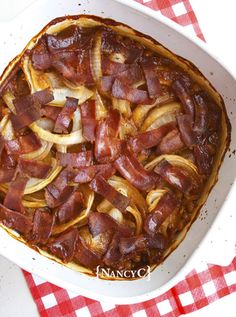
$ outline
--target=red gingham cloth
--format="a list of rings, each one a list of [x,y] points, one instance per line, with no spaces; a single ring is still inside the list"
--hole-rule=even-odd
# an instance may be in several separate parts
[[[223,267],[213,265],[209,265],[203,270],[195,269],[188,274],[185,279],[180,282],[171,289],[162,295],[148,301],[136,304],[128,305],[114,305],[93,300],[73,293],[49,283],[30,273],[23,272],[41,317],[59,317],[63,316],[70,317],[78,316],[85,317],[138,317],[142,316],[159,317],[176,317],[194,311],[203,307],[218,299],[236,291],[236,256],[229,266]],[[199,26],[195,13],[194,13],[189,0],[134,0],[155,10],[159,10],[165,16],[187,28],[204,41],[204,37]]]

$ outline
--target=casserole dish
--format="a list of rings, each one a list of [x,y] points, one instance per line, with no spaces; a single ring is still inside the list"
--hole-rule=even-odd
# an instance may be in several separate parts
[[[173,269],[174,265],[176,270],[180,269],[175,267],[178,266],[179,259],[181,263],[181,261],[178,253],[181,252],[178,247],[178,249],[173,253],[177,254],[177,258],[175,254],[173,259],[172,257],[172,261],[174,261],[175,265],[169,261],[169,257],[163,264],[163,265],[156,270],[151,274],[152,287],[155,289],[160,286],[155,283],[155,279],[156,280],[161,283],[165,282],[169,278],[165,275],[166,273],[170,272],[170,276],[171,275],[175,273]],[[122,285],[118,286],[117,282],[111,282],[107,281],[107,282],[95,280],[92,280],[90,285],[92,286],[89,288],[96,292],[95,288],[101,286],[102,284],[103,291],[99,292],[106,292],[110,293],[109,288],[109,284],[113,284],[112,288],[115,287],[118,289],[114,290],[115,293],[115,297],[119,297],[118,292],[122,289]],[[138,293],[141,292],[145,293],[148,296],[152,296],[156,293],[149,292],[152,290],[148,289],[144,290],[144,288],[142,284],[143,281],[139,280],[141,281],[136,281],[134,282],[136,286],[134,286],[134,287]],[[62,274],[66,277],[64,278],[63,276],[63,283],[64,287],[68,287],[69,275],[74,273],[69,272],[66,268],[62,269],[61,267],[57,267],[59,271],[61,268],[65,273]],[[122,302],[126,300],[127,300],[127,302],[133,301],[132,300],[128,295],[129,294],[133,292],[133,284],[132,286],[130,282],[129,290],[127,291],[127,296],[119,300],[118,298],[118,301],[122,300]],[[81,285],[82,280],[86,281],[86,277],[82,277],[81,275],[78,275],[78,281],[69,287],[71,290],[73,287],[74,291],[77,287],[76,284]],[[195,240],[195,247],[193,243],[192,247],[192,251],[196,246],[196,244],[198,239],[198,237],[200,241],[200,234],[198,234],[198,236]],[[47,270],[47,268],[52,264],[48,262],[48,265],[43,265],[44,269]],[[52,278],[54,282],[57,277],[54,273]],[[83,290],[83,294],[90,296],[88,291],[86,294]],[[36,267],[37,267],[39,262],[37,257]],[[136,301],[140,298],[136,298],[138,297],[132,299]],[[189,256],[192,252],[189,250],[188,251]],[[157,275],[156,271],[159,271],[159,276]],[[54,267],[58,265],[57,264],[53,263]],[[191,228],[191,230],[189,234],[194,231]],[[162,269],[165,274],[161,274]],[[189,46],[190,48],[191,44],[189,41]],[[168,271],[168,265],[170,265],[169,268],[170,268]],[[60,15],[59,12],[56,16]],[[113,18],[117,19],[119,18],[115,17]],[[44,261],[44,260],[40,258],[40,260]],[[119,5],[117,4],[113,3],[115,4],[113,5]],[[219,88],[217,89],[221,92]],[[224,167],[225,163],[225,161],[223,165]],[[217,194],[218,198],[219,200],[219,194],[218,196]],[[172,254],[170,258],[174,255]],[[164,278],[166,280],[161,280]],[[102,299],[102,293],[101,295],[100,299],[101,297]],[[173,50],[176,52],[176,49]],[[200,226],[201,229],[203,227],[201,226]],[[149,286],[151,285],[148,282]],[[188,57],[190,60],[192,59]],[[207,229],[205,226],[205,230]],[[197,229],[199,232],[199,228]],[[160,42],[162,42],[161,39]],[[224,197],[221,198],[224,199]],[[232,169],[231,172],[232,174]],[[215,187],[214,190],[215,192]],[[208,202],[209,204],[209,199]],[[181,248],[182,244],[180,247]],[[36,259],[36,254],[35,257]],[[50,272],[50,267],[49,270]],[[75,280],[75,275],[74,278]],[[134,293],[132,296],[133,297]]]

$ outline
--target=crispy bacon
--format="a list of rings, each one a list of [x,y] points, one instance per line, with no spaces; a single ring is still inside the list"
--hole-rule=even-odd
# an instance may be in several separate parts
[[[153,211],[149,214],[145,220],[144,226],[144,230],[149,234],[152,236],[157,234],[157,230],[161,225],[170,215],[173,212],[180,207],[180,203],[179,199],[176,198],[174,194],[169,191],[168,191],[161,197],[157,205]]]
[[[19,168],[22,173],[27,175],[27,176],[36,178],[43,179],[47,177],[52,168],[50,165],[40,161],[32,160],[27,159],[19,158],[18,163]]]
[[[1,135],[1,131],[0,134],[0,159],[2,154],[3,153],[5,144],[5,140],[3,136]]]
[[[195,102],[195,106],[196,110],[195,114],[194,131],[196,131],[198,133],[205,135],[207,131],[209,117],[208,119],[208,108],[206,103],[200,93],[195,93],[194,98]]]
[[[75,191],[68,199],[65,203],[60,206],[57,212],[57,218],[60,223],[65,223],[77,217],[82,211],[84,207],[84,198],[82,193],[78,191]]]
[[[177,117],[177,121],[181,136],[181,138],[185,144],[186,146],[191,147],[201,142],[201,136],[197,135],[197,134],[193,129],[193,123],[190,115],[180,115],[178,116]]]
[[[200,185],[187,171],[180,167],[174,166],[164,159],[158,164],[154,170],[157,174],[158,174],[168,183],[182,192],[187,195],[191,195],[199,193],[200,189]]]
[[[128,69],[130,65],[126,64],[113,61],[109,58],[107,56],[103,55],[102,58],[102,73],[105,75],[114,75],[122,72]]]
[[[172,84],[172,89],[174,93],[179,99],[184,107],[185,111],[185,113],[190,115],[192,120],[194,119],[195,113],[195,104],[188,87],[186,84],[186,82],[181,78],[177,78]]]
[[[119,249],[122,255],[127,255],[133,253],[137,254],[139,252],[147,252],[150,248],[162,250],[164,249],[166,245],[166,241],[165,237],[161,234],[157,232],[154,234],[156,235],[150,236],[146,234],[141,234],[137,236],[127,237],[121,237],[119,243]]]
[[[94,151],[96,160],[100,163],[107,163],[115,160],[118,156],[120,154],[122,141],[117,138],[120,121],[120,114],[118,110],[114,109],[115,110],[110,110],[109,115],[102,121],[100,121],[97,127],[96,132],[95,147]]]
[[[46,187],[45,194],[45,198],[48,206],[51,208],[57,207],[63,203],[69,198],[73,191],[73,187],[72,187],[68,185],[68,181],[70,180],[71,174],[68,169],[64,169],[55,180]]]
[[[112,86],[115,80],[115,76],[111,75],[107,75],[109,76],[104,76],[100,79],[99,86],[101,93],[106,94],[112,90]]]
[[[81,117],[82,125],[82,130],[84,138],[88,141],[93,142],[95,139],[96,119],[96,105],[94,100],[88,100],[80,106]]]
[[[152,64],[146,63],[142,63],[142,68],[145,76],[146,82],[147,87],[149,96],[151,99],[156,98],[160,95],[161,95],[162,91],[161,85],[156,72]]]
[[[104,233],[108,231],[115,232],[113,231],[118,232],[123,236],[129,236],[133,234],[133,230],[128,226],[124,224],[119,223],[109,215],[105,213],[96,212],[92,212],[89,216],[88,221],[88,226],[91,233],[94,236]]]
[[[33,132],[30,132],[30,133],[26,135],[20,136],[16,139],[9,141],[5,141],[5,147],[8,154],[13,154],[17,155],[29,153],[37,150],[41,147],[41,143],[40,141]]]
[[[44,116],[54,121],[56,121],[58,117],[61,112],[61,108],[53,106],[43,106],[45,107],[41,107],[40,112],[40,116]]]
[[[15,175],[16,171],[16,169],[12,169],[2,168],[0,170],[0,183],[7,183],[12,181]]]
[[[90,249],[88,245],[82,239],[79,234],[78,237],[76,244],[76,248],[75,253],[73,259],[74,261],[83,265],[91,269],[95,269],[96,267],[102,263],[101,258],[102,257]]]
[[[126,150],[124,154],[123,154],[115,161],[114,165],[115,167],[123,177],[127,179],[130,183],[139,189],[143,191],[147,191],[153,188],[158,180],[158,179],[154,177],[152,172],[146,171],[142,165],[130,151]]]
[[[37,106],[33,106],[31,107],[26,109],[26,111],[22,112],[21,113],[16,115],[12,114],[11,115],[11,120],[14,130],[17,131],[21,130],[23,128],[28,126],[32,123],[36,121],[40,118],[40,112],[38,107]]]
[[[117,79],[116,79],[113,84],[112,87],[112,94],[115,98],[127,100],[133,103],[138,104],[151,104],[152,100],[149,97],[147,91],[135,88],[134,88],[123,83],[121,80]]]
[[[193,150],[194,150],[194,155],[197,165],[198,169],[200,173],[208,175],[211,173],[213,162],[213,157],[211,154],[210,149],[207,143],[203,143],[205,144],[195,146]]]
[[[17,161],[14,155],[7,154],[7,151],[4,149],[2,153],[1,160],[1,164],[3,168],[10,169],[15,169],[15,168],[17,165]]]
[[[169,132],[166,136],[164,136],[162,140],[159,144],[157,148],[157,153],[160,154],[169,154],[174,153],[184,148],[185,146],[185,145],[182,140],[179,132],[178,129],[173,129],[173,130]]]
[[[119,233],[115,233],[113,237],[108,249],[103,258],[103,262],[108,266],[113,266],[113,267],[122,260],[122,255],[119,249],[120,235]]]
[[[67,231],[62,233],[62,234],[57,237],[51,239],[47,246],[48,250],[54,255],[60,259],[65,263],[66,263],[70,262],[73,258],[75,253],[76,245],[78,238],[78,231],[76,228],[72,228]]]
[[[43,71],[49,69],[51,66],[51,60],[49,52],[47,46],[45,39],[46,40],[45,36],[43,36],[38,42],[36,46],[32,49],[31,54],[31,58],[33,67],[37,70]]]
[[[67,97],[66,100],[65,104],[57,118],[56,122],[55,123],[54,132],[59,133],[68,133],[68,130],[73,114],[77,108],[78,106],[78,99],[69,97]]]
[[[129,206],[130,202],[129,198],[123,195],[117,191],[110,185],[107,182],[102,176],[98,175],[92,180],[90,184],[90,188],[98,194],[102,196],[108,200],[111,204],[122,212],[125,212],[126,208]]]
[[[24,193],[25,188],[28,180],[29,179],[25,177],[18,174],[18,175],[15,180],[13,180],[10,184],[8,191],[4,199],[4,203],[3,201],[4,206],[15,211],[22,213],[24,213],[24,208],[22,204],[22,197]]]
[[[105,179],[107,179],[114,175],[116,171],[114,167],[110,164],[101,164],[99,165],[93,165],[86,167],[74,169],[74,172],[73,170],[74,176],[73,181],[75,182],[82,183],[86,183],[91,181],[96,175],[100,175],[101,176]]]
[[[58,152],[56,153],[56,157],[60,165],[63,166],[76,167],[74,168],[89,166],[92,164],[93,159],[93,155],[92,151],[82,151],[84,152],[74,153],[62,153]]]
[[[40,208],[35,210],[33,221],[33,227],[30,239],[31,242],[35,244],[46,244],[51,234],[53,225],[54,223],[54,217],[47,208]]]
[[[0,221],[6,226],[12,229],[13,229],[21,234],[26,235],[28,235],[32,228],[32,222],[30,218],[16,211],[11,210],[4,206],[5,205],[0,204]]]
[[[169,122],[156,129],[142,133],[139,134],[129,139],[129,144],[131,148],[134,152],[140,152],[141,150],[150,148],[160,143],[165,135],[169,132],[176,126],[176,122]]]

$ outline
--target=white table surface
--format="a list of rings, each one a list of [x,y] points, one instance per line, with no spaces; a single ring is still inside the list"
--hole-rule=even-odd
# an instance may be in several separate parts
[[[205,37],[208,44],[213,50],[216,55],[220,57],[236,76],[236,50],[235,39],[236,21],[235,17],[236,5],[236,0],[190,0],[196,14]],[[19,267],[0,256],[0,317],[37,317],[38,313],[27,286],[21,271]],[[236,292],[221,299],[210,305],[190,314],[184,315],[187,317],[216,317],[220,316],[235,317],[236,305]],[[6,1],[0,0],[0,21],[9,19],[9,17],[13,17],[27,6],[35,0],[8,0]]]

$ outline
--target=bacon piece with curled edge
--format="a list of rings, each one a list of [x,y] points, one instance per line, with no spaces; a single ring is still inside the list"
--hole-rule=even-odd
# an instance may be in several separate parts
[[[157,153],[160,154],[169,154],[174,153],[184,148],[185,146],[185,145],[182,140],[179,132],[178,129],[173,129],[173,130],[169,132],[166,136],[164,136],[162,140],[159,144],[157,148]]]
[[[122,255],[119,249],[120,235],[119,233],[115,233],[109,246],[108,249],[103,258],[103,262],[108,266],[116,267],[116,264],[120,262],[122,259]]]
[[[118,172],[125,178],[133,185],[139,189],[143,191],[147,191],[151,189],[155,186],[158,181],[159,178],[155,178],[155,173],[145,170],[143,166],[130,151],[126,150],[115,162],[114,165]]]
[[[30,237],[30,241],[35,244],[46,244],[51,234],[53,225],[54,223],[54,217],[47,208],[38,208],[40,209],[36,209],[34,214],[33,221],[33,225],[32,232]]]
[[[195,106],[196,109],[195,114],[195,120],[193,130],[197,132],[198,133],[205,135],[207,131],[208,121],[209,120],[208,115],[208,109],[207,104],[200,93],[196,93],[194,94]]]
[[[131,138],[130,138],[128,142],[131,148],[134,152],[140,152],[141,150],[150,148],[160,143],[165,135],[169,132],[174,128],[175,128],[176,124],[175,122],[170,122],[163,125],[156,129],[151,130],[143,133],[141,133]]]
[[[137,236],[127,237],[121,237],[119,243],[119,249],[122,255],[127,255],[131,253],[144,252],[151,248],[155,249],[164,250],[166,246],[167,242],[164,236],[160,233],[156,232],[155,235],[150,236],[150,235],[145,234],[141,234]]]
[[[1,131],[0,133],[0,159],[2,154],[2,153],[4,149],[5,144],[5,140],[3,136],[1,135]]]
[[[161,225],[171,214],[173,212],[180,207],[180,201],[176,198],[174,194],[168,191],[161,197],[157,205],[153,211],[149,214],[145,220],[144,227],[145,233],[146,231],[149,235],[154,236],[157,234],[158,229]]]
[[[47,249],[54,255],[60,259],[65,263],[66,263],[70,262],[73,258],[75,253],[77,241],[79,236],[78,231],[76,228],[72,228],[65,232],[64,232],[57,237],[53,238],[52,237],[47,245]]]
[[[97,165],[93,165],[86,167],[78,168],[73,170],[74,176],[73,181],[75,182],[82,183],[86,183],[91,181],[96,175],[100,175],[101,176],[105,179],[107,179],[114,175],[116,171],[114,167],[110,164],[101,164]]]
[[[95,100],[88,100],[80,106],[81,119],[82,125],[82,131],[84,138],[88,141],[93,142],[95,139],[96,119],[96,107]]]
[[[198,181],[189,174],[189,172],[180,167],[171,165],[168,161],[164,159],[155,167],[154,171],[158,174],[168,183],[179,190],[187,196],[192,195],[199,193],[200,189],[200,185]]]
[[[60,223],[65,223],[73,219],[81,213],[84,207],[84,198],[82,193],[78,191],[75,191],[68,199],[65,203],[60,206],[57,212],[57,218]]]
[[[16,113],[19,114],[26,111],[28,108],[32,108],[36,103],[36,106],[40,106],[45,105],[50,102],[54,100],[53,93],[48,89],[43,89],[45,90],[38,91],[30,95],[22,96],[20,96],[13,100],[13,103],[16,110]]]
[[[104,94],[105,94],[111,91],[112,87],[113,84],[115,80],[115,76],[111,75],[107,75],[109,76],[103,76],[100,80],[99,85],[100,91]]]
[[[51,61],[50,54],[47,47],[46,38],[47,37],[43,36],[42,37],[38,42],[36,46],[31,50],[31,58],[33,67],[37,70],[43,71],[49,69],[51,66]]]
[[[24,193],[25,188],[28,180],[29,179],[25,177],[18,174],[16,178],[16,179],[11,182],[7,193],[4,199],[4,203],[3,201],[4,206],[15,211],[22,213],[24,213],[24,208],[22,204],[22,197]]]
[[[27,176],[36,178],[43,179],[47,177],[52,168],[50,165],[43,162],[34,160],[19,158],[18,162],[18,166],[20,170],[22,173],[27,175]]]
[[[126,64],[113,61],[109,58],[107,56],[103,55],[102,58],[102,73],[105,75],[114,75],[122,72],[126,70],[130,67],[129,64]]]
[[[160,94],[161,96],[162,90],[161,85],[157,75],[157,73],[153,67],[153,64],[143,63],[141,65],[145,76],[149,97],[152,99],[157,98]]]
[[[5,141],[5,147],[8,154],[18,155],[23,154],[29,153],[38,150],[41,146],[41,142],[33,132],[30,132],[30,133],[26,135],[20,136],[16,139],[9,141]]]
[[[0,183],[6,183],[11,182],[15,175],[16,171],[16,169],[0,168]]]
[[[4,149],[2,153],[1,160],[1,164],[3,168],[10,169],[15,169],[17,165],[17,161],[15,157],[15,155],[11,155],[7,153],[6,149]]]
[[[112,87],[112,94],[115,98],[127,100],[135,104],[150,104],[153,102],[152,101],[149,97],[147,91],[135,88],[134,88],[123,83],[121,80],[117,79],[116,79],[113,84]]]
[[[47,204],[50,208],[54,208],[57,207],[63,203],[69,198],[73,191],[73,187],[68,185],[68,182],[72,176],[70,171],[68,169],[64,169],[55,180],[46,187],[45,193],[45,197]]]
[[[199,172],[203,174],[209,175],[211,172],[214,158],[213,157],[211,154],[209,145],[207,143],[203,143],[205,144],[195,146],[193,150],[194,151],[194,155],[197,165]]]
[[[192,120],[194,119],[195,113],[195,104],[188,87],[185,82],[182,78],[177,78],[172,84],[172,90],[174,93],[179,99],[183,105],[185,110],[185,113],[190,115]]]
[[[96,160],[100,163],[107,163],[115,160],[118,156],[120,154],[122,141],[117,138],[118,134],[119,127],[120,121],[120,114],[118,110],[114,109],[110,110],[108,116],[104,120],[100,121],[98,125],[96,130],[95,147],[94,151]]]
[[[128,237],[126,236],[130,236],[133,234],[133,230],[128,226],[127,225],[118,223],[116,220],[109,215],[105,213],[96,212],[92,212],[89,216],[88,221],[88,226],[91,233],[93,237],[108,231],[112,231],[118,232],[123,236]]]
[[[26,108],[26,110],[17,115],[11,114],[11,120],[14,130],[17,131],[21,130],[23,128],[28,126],[32,123],[36,121],[40,118],[40,114],[39,107],[38,107],[34,104],[35,105],[29,108]]]
[[[187,115],[178,115],[177,117],[177,121],[179,129],[181,134],[181,138],[185,144],[186,146],[191,147],[194,145],[199,144],[201,141],[201,136],[197,135],[197,134],[193,129],[193,123],[191,117],[192,116],[185,114]]]
[[[70,97],[66,97],[66,101],[65,104],[57,118],[56,122],[55,123],[54,132],[59,133],[68,133],[68,130],[73,114],[77,108],[78,106],[78,99]]]
[[[126,208],[129,206],[130,202],[129,198],[115,190],[112,186],[107,183],[107,182],[102,176],[98,175],[92,180],[90,184],[90,188],[98,194],[102,196],[108,200],[114,207],[118,209],[122,212],[125,212]]]
[[[0,221],[6,226],[10,228],[15,230],[21,234],[26,235],[30,234],[29,233],[32,229],[32,222],[30,218],[25,215],[20,213],[16,211],[11,210],[4,206],[5,205],[0,204]]]
[[[40,112],[40,116],[44,116],[48,118],[54,120],[52,121],[56,121],[58,117],[61,112],[61,108],[53,106],[43,106],[45,107],[41,107]]]
[[[90,166],[92,163],[93,159],[93,155],[92,151],[82,151],[84,152],[74,153],[62,153],[58,152],[56,153],[56,157],[58,161],[60,166],[64,166],[75,167],[81,167]]]

